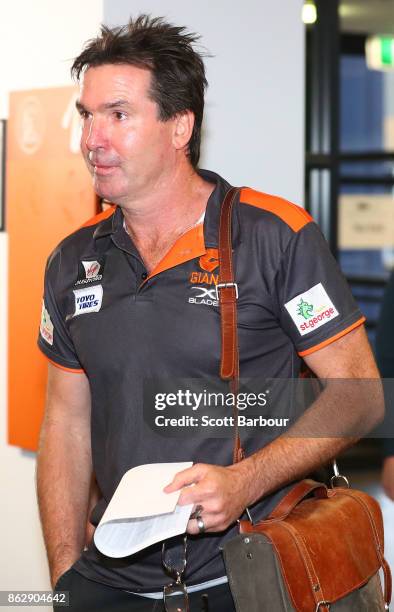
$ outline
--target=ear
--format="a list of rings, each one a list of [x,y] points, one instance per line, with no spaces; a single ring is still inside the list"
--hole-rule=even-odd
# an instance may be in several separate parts
[[[191,137],[194,125],[194,114],[191,110],[186,110],[176,116],[174,121],[173,142],[175,148],[179,150],[187,147]]]

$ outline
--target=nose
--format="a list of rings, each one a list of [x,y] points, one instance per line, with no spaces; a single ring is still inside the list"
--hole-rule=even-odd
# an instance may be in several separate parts
[[[82,135],[82,140],[85,145],[87,150],[94,151],[105,148],[107,143],[108,139],[103,121],[100,121],[100,117],[91,117],[89,121],[85,124]]]

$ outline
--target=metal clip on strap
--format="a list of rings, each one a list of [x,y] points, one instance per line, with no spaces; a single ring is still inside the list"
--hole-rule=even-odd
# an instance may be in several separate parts
[[[238,299],[238,287],[237,283],[233,282],[229,283],[218,283],[216,286],[216,298],[219,302],[220,297],[219,293],[219,289],[226,288],[232,288],[232,286],[235,290],[235,298]]]

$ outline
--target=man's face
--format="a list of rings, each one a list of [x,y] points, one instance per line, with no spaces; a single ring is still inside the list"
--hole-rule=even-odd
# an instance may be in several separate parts
[[[108,64],[89,68],[84,75],[81,85],[81,94],[77,106],[82,118],[83,126],[81,140],[81,149],[89,170],[92,174],[95,191],[102,197],[114,203],[124,204],[129,200],[151,193],[165,178],[166,174],[175,162],[175,149],[173,145],[174,120],[158,121],[159,110],[156,103],[151,100],[148,93],[151,81],[151,72],[134,66]]]

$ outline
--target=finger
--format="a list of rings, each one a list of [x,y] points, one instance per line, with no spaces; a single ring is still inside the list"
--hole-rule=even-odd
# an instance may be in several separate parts
[[[207,497],[200,485],[195,485],[183,488],[179,496],[177,503],[180,506],[188,505],[192,504],[195,506],[200,505],[205,506],[204,502],[207,500]]]
[[[198,505],[194,505],[192,512],[190,516],[190,519],[195,519],[201,516],[202,513],[204,509],[202,505],[200,504],[196,504]]]
[[[196,519],[192,519],[188,521],[187,528],[186,530],[188,534],[193,535],[202,535],[205,533],[220,532],[225,530],[228,526],[221,515],[216,516],[213,514],[205,514],[200,517],[204,524],[204,528],[203,532],[199,527]]]
[[[178,505],[201,504],[207,511],[217,512],[221,511],[221,507],[222,505],[220,492],[205,479],[200,479],[202,480],[192,486],[184,487],[181,492],[178,499]]]
[[[207,514],[206,516],[198,518],[200,519],[198,520],[202,520],[204,525],[204,529],[202,530],[199,528],[197,519],[192,519],[188,521],[187,528],[187,533],[193,535],[201,535],[206,532],[210,529],[209,524],[209,518]]]
[[[163,490],[166,493],[170,493],[178,490],[184,487],[192,484],[199,481],[203,474],[203,464],[196,464],[191,467],[181,471],[176,474],[172,482],[167,485]]]

